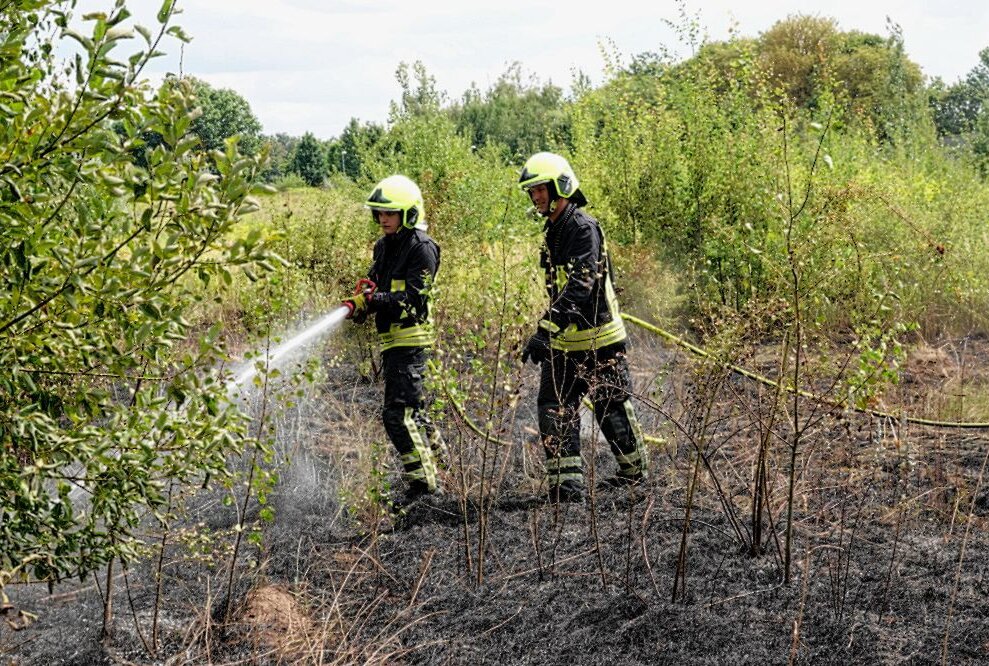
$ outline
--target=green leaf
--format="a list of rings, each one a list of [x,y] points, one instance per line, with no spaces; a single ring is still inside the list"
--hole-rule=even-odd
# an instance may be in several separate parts
[[[171,35],[175,37],[184,43],[190,43],[192,40],[184,31],[181,27],[177,26],[172,26],[167,30],[167,34]]]
[[[72,30],[64,30],[63,35],[79,42],[88,53],[93,50],[93,41],[89,38],[82,35]]]
[[[115,12],[108,21],[109,25],[114,26],[129,18],[133,14],[124,6],[118,6]]]
[[[174,3],[174,0],[164,0],[157,14],[157,19],[160,24],[165,24],[169,19],[171,15]]]
[[[155,303],[146,301],[139,304],[140,310],[147,316],[153,319],[161,319],[161,311]]]
[[[106,41],[113,41],[133,38],[133,29],[127,26],[114,26],[106,33]]]
[[[148,45],[150,45],[152,41],[152,35],[150,30],[143,25],[135,24],[133,29],[140,34],[144,38]]]

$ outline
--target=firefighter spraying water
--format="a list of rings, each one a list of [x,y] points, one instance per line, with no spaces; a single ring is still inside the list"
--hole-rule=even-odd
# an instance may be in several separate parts
[[[343,301],[347,318],[361,324],[373,313],[379,339],[385,385],[382,414],[384,426],[401,459],[407,489],[400,503],[409,503],[423,496],[441,492],[437,469],[446,452],[442,437],[429,418],[423,384],[427,362],[434,340],[430,303],[430,295],[440,261],[440,247],[426,233],[426,222],[423,198],[418,186],[406,176],[394,175],[383,180],[374,187],[366,202],[382,234],[374,246],[372,265],[366,277],[358,280],[353,296]]]
[[[399,454],[407,487],[404,497],[397,499],[396,504],[407,504],[423,496],[441,493],[438,466],[446,458],[446,447],[440,434],[429,418],[423,382],[434,337],[429,301],[432,287],[440,262],[440,248],[427,234],[423,197],[417,185],[404,175],[394,175],[378,182],[365,202],[382,233],[373,250],[373,260],[367,276],[358,280],[352,295],[343,300],[339,306],[284,342],[238,369],[229,384],[231,392],[248,388],[259,372],[283,367],[302,348],[334,330],[346,319],[361,325],[373,314],[379,339],[385,387],[382,414],[385,430]]]

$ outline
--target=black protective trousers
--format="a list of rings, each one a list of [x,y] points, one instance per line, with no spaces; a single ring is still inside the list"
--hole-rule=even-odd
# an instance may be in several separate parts
[[[580,450],[580,422],[579,411],[583,397],[589,395],[597,422],[618,463],[618,475],[634,479],[644,477],[648,469],[643,435],[630,401],[631,381],[624,341],[598,350],[564,352],[553,350],[549,361],[542,363],[537,405],[540,431],[547,459],[547,479],[550,489],[570,480],[570,485],[584,483]]]
[[[429,492],[437,490],[439,484],[437,470],[438,461],[442,461],[445,451],[445,446],[439,432],[429,418],[423,384],[429,352],[425,347],[396,347],[382,352],[383,375],[385,380],[384,402],[382,416],[385,430],[400,456],[403,467],[403,477],[410,487]]]

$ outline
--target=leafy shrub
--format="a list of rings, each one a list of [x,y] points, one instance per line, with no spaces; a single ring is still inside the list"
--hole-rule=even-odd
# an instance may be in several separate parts
[[[142,517],[166,507],[168,491],[226,476],[225,456],[243,443],[243,420],[227,402],[224,382],[204,369],[217,366],[223,356],[215,330],[196,332],[193,344],[181,344],[194,334],[187,316],[206,282],[232,281],[232,270],[267,262],[258,234],[230,237],[238,218],[258,207],[251,194],[264,157],[243,157],[232,140],[207,156],[196,150],[196,100],[191,86],[179,80],[154,92],[139,76],[167,31],[183,38],[182,30],[167,27],[173,5],[163,4],[156,33],[135,26],[147,45],[127,58],[109,55],[130,32],[124,24],[129,14],[121,2],[108,14],[92,14],[87,34],[72,33],[61,4],[22,0],[0,6],[0,51],[3,55],[0,141],[6,160],[0,170],[0,244],[8,250],[0,267],[0,336],[0,588],[13,577],[31,577],[51,583],[68,576],[82,576],[112,559],[135,557],[141,541],[134,531]],[[81,55],[64,63],[55,59],[74,40]],[[146,137],[161,137],[152,147]]]

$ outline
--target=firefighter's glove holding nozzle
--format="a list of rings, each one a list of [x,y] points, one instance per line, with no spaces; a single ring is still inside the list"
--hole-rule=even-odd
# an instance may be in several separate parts
[[[537,365],[545,362],[550,359],[550,351],[549,332],[540,327],[535,334],[531,336],[523,349],[521,359],[523,364],[529,361]]]
[[[361,278],[357,283],[352,297],[342,301],[342,305],[348,308],[347,319],[354,319],[359,322],[365,318],[372,301],[377,288],[375,283],[371,280],[366,278]]]

